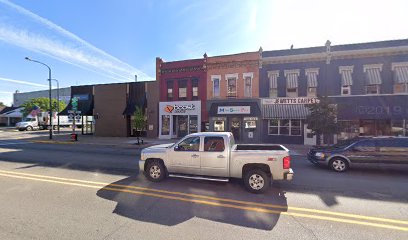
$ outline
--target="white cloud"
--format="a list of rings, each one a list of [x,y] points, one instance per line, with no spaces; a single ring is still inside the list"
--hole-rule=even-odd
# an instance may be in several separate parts
[[[0,77],[0,81],[2,81],[14,83],[23,85],[27,85],[37,87],[48,87],[48,85],[40,84],[35,83],[21,80],[18,80],[6,78]]]
[[[141,71],[99,49],[72,33],[46,19],[39,16],[21,7],[6,0],[0,0],[0,2],[6,5],[19,14],[16,21],[17,22],[23,19],[30,21],[40,26],[43,32],[35,28],[26,29],[21,27],[16,27],[10,24],[5,25],[4,23],[0,25],[0,40],[26,49],[46,55],[67,63],[89,70],[99,73],[103,75],[117,80],[128,81],[134,81],[134,75],[137,74],[139,80],[149,80],[153,79]]]

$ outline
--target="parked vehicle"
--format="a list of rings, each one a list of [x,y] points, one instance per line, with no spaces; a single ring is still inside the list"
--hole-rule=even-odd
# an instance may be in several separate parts
[[[48,116],[48,112],[42,112],[37,115],[38,116],[33,116],[29,115],[20,122],[16,123],[16,128],[21,131],[25,131],[39,130],[46,129],[50,126],[50,121]],[[72,120],[69,120],[67,116],[60,116],[59,119],[59,126],[62,127],[68,127],[72,125]],[[54,116],[52,119],[52,124],[54,129],[58,129],[58,117]]]
[[[357,138],[326,147],[311,148],[307,155],[308,160],[315,164],[323,164],[327,165],[336,172],[344,172],[351,166],[354,164],[364,163],[377,164],[385,163],[394,164],[408,164],[408,137],[370,137],[366,138]]]
[[[290,166],[290,159],[289,150],[281,145],[251,144],[235,144],[232,133],[226,132],[207,132],[203,133],[196,133],[188,135],[174,144],[166,144],[153,146],[142,150],[139,165],[140,169],[150,181],[157,182],[162,181],[166,176],[196,179],[220,181],[229,181],[229,178],[242,178],[245,186],[251,193],[261,193],[266,191],[269,187],[272,180],[292,180],[294,174]]]

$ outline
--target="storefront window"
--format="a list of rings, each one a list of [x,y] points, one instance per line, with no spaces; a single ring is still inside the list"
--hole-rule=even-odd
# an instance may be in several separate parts
[[[393,120],[391,123],[391,134],[394,136],[404,136],[404,124],[403,120]]]
[[[168,115],[162,115],[162,122],[161,135],[169,135],[170,133],[170,116]]]
[[[193,115],[189,117],[190,121],[189,119],[189,133],[194,133],[198,132],[198,122],[197,118],[198,119],[196,115]]]
[[[341,140],[351,139],[359,136],[360,128],[360,124],[358,120],[354,121],[338,121],[338,126],[340,131],[338,135],[338,139]]]
[[[268,134],[271,135],[282,135],[297,136],[301,136],[301,120],[296,120],[284,119],[280,120],[276,119],[272,119],[268,121]]]
[[[291,131],[290,135],[294,135],[295,137],[295,135],[300,136],[301,134],[301,121],[299,120],[291,120],[291,124],[290,122],[291,127]]]
[[[249,121],[245,121],[245,128],[247,129],[251,129],[256,128],[256,121],[254,120],[247,120]]]
[[[225,131],[225,121],[221,120],[216,120],[218,121],[214,121],[214,131],[217,132],[221,132]]]

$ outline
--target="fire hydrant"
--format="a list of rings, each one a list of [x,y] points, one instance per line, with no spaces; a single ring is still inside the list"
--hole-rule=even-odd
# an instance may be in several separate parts
[[[78,135],[75,133],[71,133],[71,140],[74,141],[78,141]]]

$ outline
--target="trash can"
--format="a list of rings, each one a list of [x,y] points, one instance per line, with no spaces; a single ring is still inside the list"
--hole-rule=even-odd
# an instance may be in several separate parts
[[[78,141],[78,135],[75,133],[71,133],[71,140],[74,141]]]

